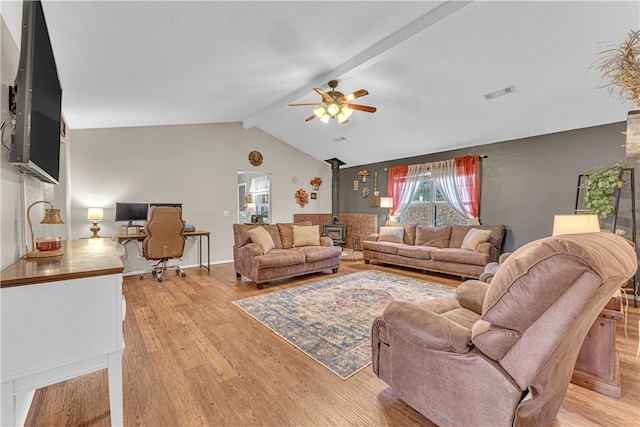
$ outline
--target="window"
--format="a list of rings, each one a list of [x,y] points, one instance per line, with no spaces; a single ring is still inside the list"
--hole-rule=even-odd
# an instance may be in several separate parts
[[[452,224],[469,224],[468,220],[462,217],[452,209],[446,201],[444,197],[436,187],[434,180],[429,179],[423,181],[408,209],[403,215],[396,219],[400,222],[416,222],[426,226],[437,227]]]

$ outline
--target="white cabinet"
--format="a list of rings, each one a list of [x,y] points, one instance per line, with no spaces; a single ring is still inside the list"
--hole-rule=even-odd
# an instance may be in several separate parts
[[[112,425],[123,425],[122,398],[122,384],[123,322],[122,266],[115,243],[109,241],[95,242],[87,240],[64,242],[65,255],[59,260],[22,260],[2,272],[2,286],[0,290],[1,318],[1,426],[16,425],[16,396],[23,393],[97,370],[107,368],[108,372]]]

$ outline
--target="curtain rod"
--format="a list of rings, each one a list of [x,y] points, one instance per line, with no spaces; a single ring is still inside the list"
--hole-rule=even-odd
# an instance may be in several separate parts
[[[488,158],[488,155],[484,154],[480,155],[477,156],[481,159]],[[384,171],[388,171],[388,168],[384,168]]]

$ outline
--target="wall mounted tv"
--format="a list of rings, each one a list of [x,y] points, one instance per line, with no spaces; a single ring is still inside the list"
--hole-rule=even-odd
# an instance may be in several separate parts
[[[58,184],[60,160],[60,126],[62,90],[60,84],[54,56],[45,19],[40,1],[23,1],[23,11],[20,59],[14,87],[10,89],[12,101],[11,109],[15,112],[16,125],[9,157],[10,164],[36,177],[42,181]]]

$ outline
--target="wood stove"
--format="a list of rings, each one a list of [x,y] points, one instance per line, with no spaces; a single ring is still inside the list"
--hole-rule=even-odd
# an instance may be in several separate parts
[[[334,244],[344,244],[346,241],[346,224],[341,224],[334,223],[330,224],[323,224],[323,235],[332,239]]]

